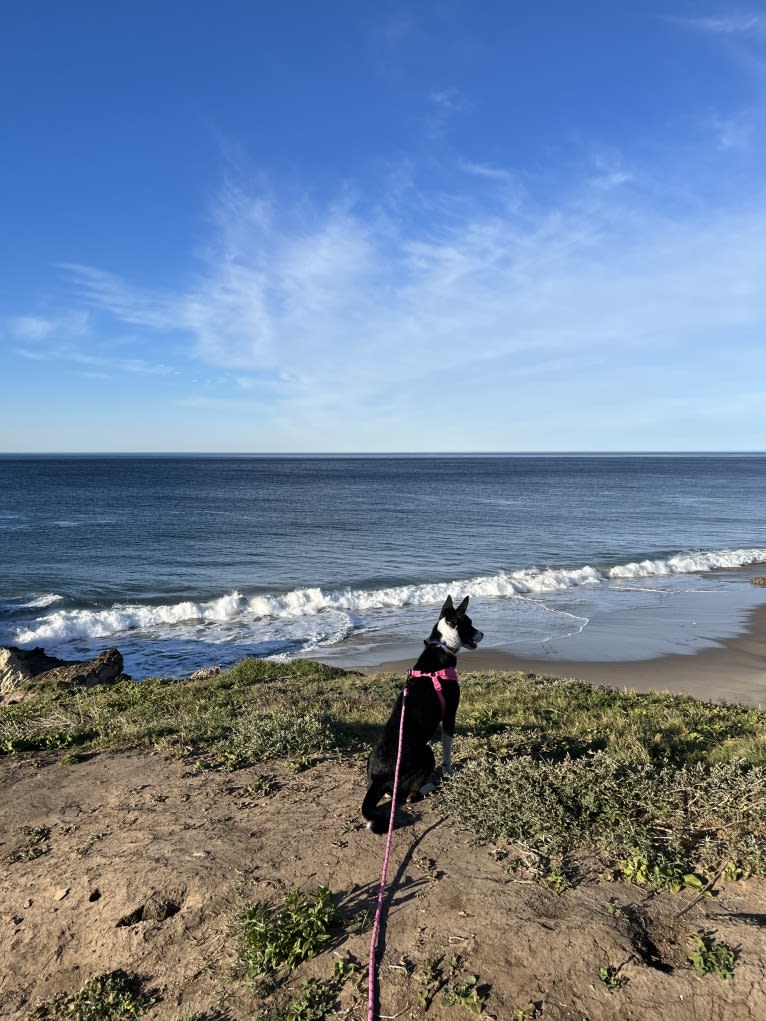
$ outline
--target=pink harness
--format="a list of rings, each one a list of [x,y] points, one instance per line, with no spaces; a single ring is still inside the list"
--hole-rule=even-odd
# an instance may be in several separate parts
[[[431,679],[436,694],[439,700],[441,708],[441,718],[443,721],[446,710],[446,702],[440,679],[446,681],[457,681],[457,673],[455,668],[451,667],[434,672],[423,672],[415,670],[410,670],[408,674],[408,678],[417,677],[427,677]]]

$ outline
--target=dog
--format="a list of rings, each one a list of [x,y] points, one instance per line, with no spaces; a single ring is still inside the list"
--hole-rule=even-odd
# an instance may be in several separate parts
[[[457,654],[461,648],[475,649],[483,638],[483,633],[475,628],[466,612],[469,600],[467,595],[456,609],[448,595],[421,655],[408,675],[406,684],[407,694],[397,797],[403,800],[412,800],[435,789],[427,782],[435,769],[435,757],[429,743],[441,722],[443,751],[441,772],[448,773],[452,770],[451,753],[460,691],[455,668]],[[382,797],[392,795],[399,740],[400,722],[404,695],[402,691],[367,764],[368,789],[360,811],[371,831],[379,834],[387,832],[389,820],[376,808]]]

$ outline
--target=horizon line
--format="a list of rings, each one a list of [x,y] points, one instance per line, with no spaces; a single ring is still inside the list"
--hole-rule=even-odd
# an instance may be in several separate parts
[[[60,451],[54,450],[22,451],[0,451],[0,458],[35,457],[295,457],[418,457],[451,456],[630,456],[731,455],[766,455],[766,449],[748,449],[644,449],[506,450],[438,450],[416,451],[400,450],[380,451],[239,451],[169,450],[156,451],[142,450],[113,451],[105,450]]]

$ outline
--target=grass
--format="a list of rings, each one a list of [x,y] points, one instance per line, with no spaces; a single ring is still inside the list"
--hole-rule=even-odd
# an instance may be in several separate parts
[[[569,857],[581,848],[597,848],[633,882],[668,889],[699,886],[719,870],[729,879],[766,873],[766,712],[737,705],[714,705],[683,696],[616,691],[583,683],[519,674],[463,674],[457,750],[464,767],[444,786],[440,801],[458,822],[484,840],[518,842],[540,857],[548,886],[561,892],[575,880]],[[0,709],[0,754],[63,748],[71,765],[92,749],[150,747],[196,759],[207,766],[233,769],[278,758],[298,769],[309,768],[318,754],[365,752],[377,736],[403,681],[397,674],[365,676],[302,660],[285,663],[246,659],[218,675],[202,680],[124,682],[84,692],[53,691],[33,701]]]
[[[80,750],[150,746],[186,753],[200,752],[231,768],[270,758],[313,753],[334,747],[337,740],[325,722],[327,699],[322,696],[323,683],[345,672],[299,661],[287,665],[258,660],[245,660],[219,676],[199,681],[150,679],[141,682],[125,681],[83,692],[51,692],[36,700],[0,709],[0,754],[61,748]]]
[[[364,676],[303,660],[281,663],[247,658],[219,675],[207,679],[126,681],[84,692],[53,691],[36,700],[0,709],[0,754],[55,748],[97,749],[149,745],[186,752],[203,751],[233,766],[274,757],[297,756],[329,749],[363,749],[375,739],[403,682],[401,676],[383,674]],[[715,706],[689,697],[615,691],[578,682],[543,678],[532,675],[484,673],[461,676],[460,755],[502,760],[520,756],[556,760],[601,751],[622,762],[666,764],[713,763],[743,759],[752,765],[766,765],[766,711],[739,706]],[[301,723],[308,727],[310,740],[303,737]]]

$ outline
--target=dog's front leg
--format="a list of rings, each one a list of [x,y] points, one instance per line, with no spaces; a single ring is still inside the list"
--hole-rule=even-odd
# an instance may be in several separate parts
[[[452,749],[453,735],[449,734],[443,730],[442,737],[442,772],[445,774],[451,774],[453,769],[451,755]]]

